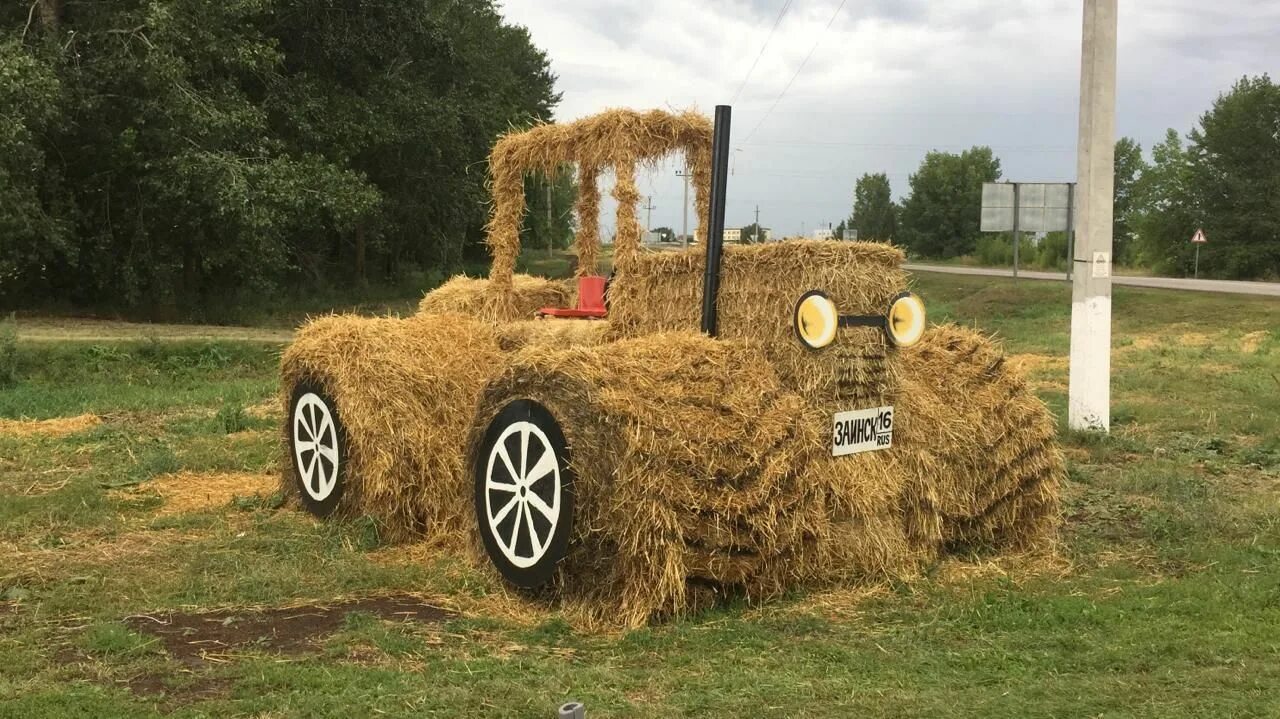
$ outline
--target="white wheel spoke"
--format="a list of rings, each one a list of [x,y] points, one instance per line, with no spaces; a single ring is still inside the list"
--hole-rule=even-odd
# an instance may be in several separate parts
[[[504,441],[500,441],[498,445],[498,452],[501,459],[513,482],[520,483],[521,476],[516,472],[508,453]]]
[[[530,469],[525,477],[525,482],[526,486],[530,486],[535,482],[554,470],[557,464],[556,459],[553,452],[548,448],[544,452],[538,462]]]
[[[522,426],[521,437],[521,448],[520,452],[521,462],[519,481],[523,482],[527,481],[527,462],[528,458],[529,430],[529,425]]]
[[[334,441],[330,443],[336,445],[336,434],[332,430],[332,424],[330,415],[326,412],[321,416],[320,426],[316,434],[316,440],[319,441],[332,438]]]
[[[338,453],[336,448],[323,445],[319,445],[318,448],[319,453],[331,462],[335,464],[338,462]]]
[[[486,480],[486,489],[514,493],[518,491],[518,486],[514,484],[509,484],[497,482],[490,478]]]
[[[492,522],[495,527],[502,522],[511,511],[520,503],[518,496],[513,496],[511,500],[493,516]]]
[[[556,521],[556,517],[552,508],[537,494],[531,490],[527,492],[526,497],[528,504],[535,508],[550,522],[554,525]]]
[[[516,501],[516,519],[513,525],[510,540],[508,544],[509,550],[512,555],[516,555],[517,544],[518,535],[521,524],[521,516],[524,512],[524,503]]]
[[[529,533],[531,546],[535,557],[540,556],[543,550],[533,523],[532,512],[526,507],[524,510],[524,515]],[[533,496],[531,492],[529,496]]]
[[[315,451],[316,449],[316,443],[312,441],[299,440],[294,441],[296,451],[300,452]]]
[[[305,475],[308,480],[308,484],[312,484],[310,480],[316,476],[319,462],[319,452],[313,452],[310,460],[305,471]]]

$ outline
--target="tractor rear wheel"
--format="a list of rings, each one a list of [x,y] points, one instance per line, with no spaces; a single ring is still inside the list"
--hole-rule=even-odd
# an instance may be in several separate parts
[[[291,395],[288,420],[288,434],[294,473],[302,503],[309,512],[320,517],[328,516],[336,509],[343,494],[348,452],[345,430],[332,397],[325,388],[314,382],[305,381],[297,384]]]

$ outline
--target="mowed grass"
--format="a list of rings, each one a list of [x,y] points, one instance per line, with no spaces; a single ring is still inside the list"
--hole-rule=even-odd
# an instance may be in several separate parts
[[[0,717],[297,716],[449,716],[549,717],[569,697],[587,702],[589,716],[1273,717],[1280,711],[1280,303],[1272,299],[1117,288],[1113,392],[1116,426],[1109,437],[1061,431],[1071,464],[1061,544],[1055,557],[963,557],[890,585],[796,594],[762,606],[731,605],[682,620],[616,635],[586,633],[553,612],[515,599],[481,573],[413,546],[384,547],[370,522],[319,522],[279,505],[274,483],[280,467],[275,373],[280,345],[249,342],[48,343],[19,345],[19,384],[0,390],[0,417],[43,419],[93,414],[102,422],[66,435],[0,435]],[[1065,414],[1070,288],[1057,283],[921,274],[914,279],[935,320],[948,319],[994,331],[1060,417]],[[355,612],[304,651],[278,652],[269,642],[196,645],[197,658],[176,652],[146,628],[178,612],[321,604],[341,598],[414,592],[458,613],[442,622],[410,623]],[[179,512],[170,491],[177,477],[190,484]]]

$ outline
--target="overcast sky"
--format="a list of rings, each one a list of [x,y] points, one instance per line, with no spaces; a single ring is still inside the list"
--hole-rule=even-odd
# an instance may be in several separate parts
[[[1082,0],[848,0],[837,14],[841,0],[793,0],[769,38],[786,0],[500,0],[508,20],[528,27],[536,44],[548,52],[563,98],[556,119],[571,120],[610,107],[698,109],[709,114],[717,103],[733,103],[733,173],[729,185],[727,227],[751,223],[757,203],[762,224],[791,235],[848,216],[855,179],[865,172],[888,172],[895,196],[905,195],[908,178],[929,149],[957,151],[979,143],[993,147],[1009,180],[1074,181]],[[1217,95],[1243,74],[1277,73],[1280,63],[1280,0],[1120,0],[1118,133],[1136,138],[1147,151],[1170,126],[1185,134]],[[639,177],[641,192],[653,196],[652,226],[682,227],[682,185],[672,164]],[[608,231],[614,222],[610,215],[601,222]]]

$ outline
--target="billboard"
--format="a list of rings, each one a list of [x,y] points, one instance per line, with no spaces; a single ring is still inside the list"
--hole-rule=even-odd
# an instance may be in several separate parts
[[[1001,232],[1014,230],[1014,218],[1017,213],[1017,230],[1028,232],[1049,232],[1069,229],[1068,214],[1073,206],[1073,183],[983,183],[981,225],[981,232]]]

